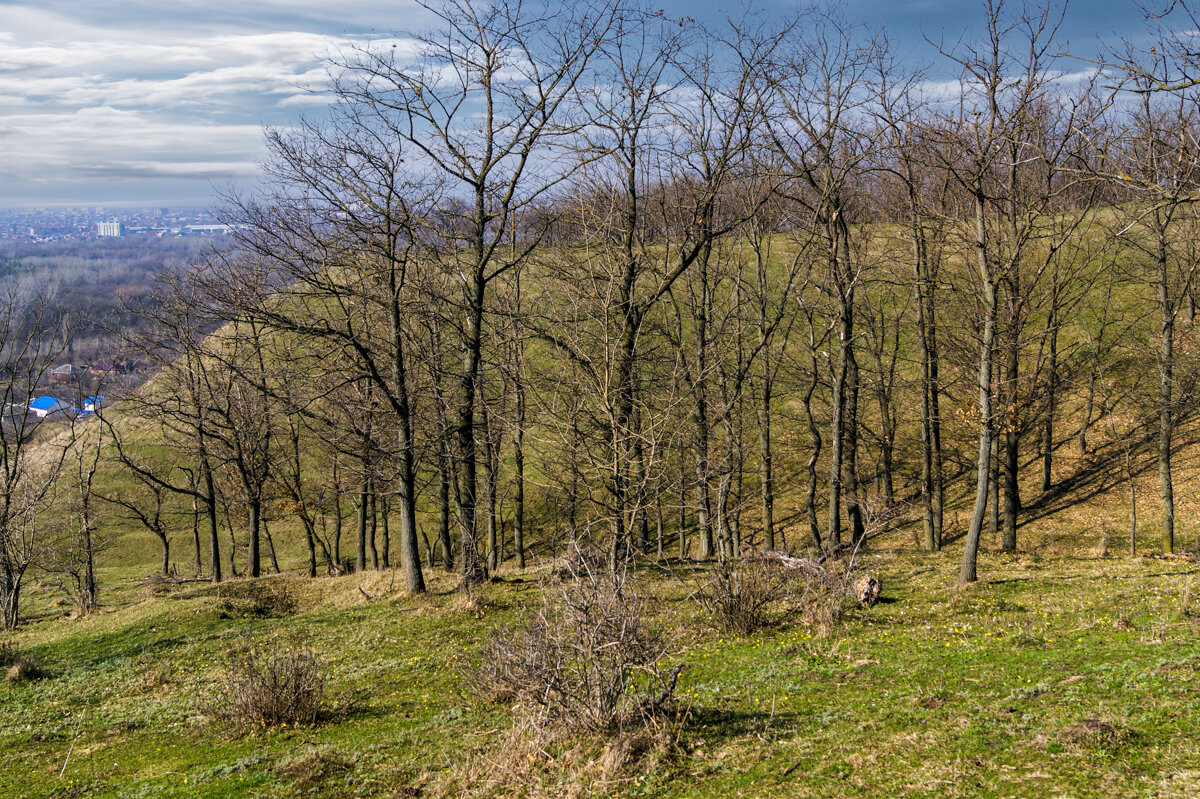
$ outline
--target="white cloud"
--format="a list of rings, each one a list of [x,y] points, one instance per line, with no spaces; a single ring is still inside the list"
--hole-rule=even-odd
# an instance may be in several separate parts
[[[105,182],[126,196],[135,183],[169,178],[191,181],[197,200],[208,194],[211,180],[249,180],[262,153],[262,125],[286,126],[304,107],[319,107],[329,100],[317,94],[328,82],[322,60],[370,44],[394,44],[402,52],[411,52],[411,41],[379,38],[364,28],[351,35],[331,25],[332,18],[383,20],[404,6],[394,0],[360,1],[350,14],[344,5],[291,0],[248,0],[241,8],[213,14],[213,4],[187,1],[167,4],[97,2],[82,4],[49,0],[36,6],[0,1],[5,11],[0,18],[0,180],[6,184],[0,202],[37,202],[40,198],[69,200],[73,191],[89,193]],[[155,186],[146,183],[146,200],[154,200]]]

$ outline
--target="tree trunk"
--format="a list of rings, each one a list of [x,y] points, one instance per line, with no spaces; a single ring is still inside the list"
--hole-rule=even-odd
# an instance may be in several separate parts
[[[222,581],[217,501],[214,481],[210,465],[205,458],[201,465],[205,487],[205,502],[209,525],[211,552],[211,579],[214,584]]]
[[[524,487],[525,483],[524,438],[524,430],[526,421],[525,394],[524,386],[518,373],[515,385],[517,418],[514,439],[514,467],[515,471],[513,532],[514,536],[514,553],[517,568],[522,570],[526,567],[524,538],[525,516]]]
[[[266,519],[261,519],[261,525],[262,531],[268,543],[268,549],[271,559],[272,569],[274,574],[280,574],[281,571],[273,541]]]
[[[356,530],[356,553],[355,570],[360,573],[366,570],[368,553],[367,548],[368,515],[369,511],[369,478],[364,477],[360,488]]]
[[[426,589],[422,573],[415,514],[416,500],[416,473],[413,436],[413,424],[409,393],[405,341],[401,318],[401,295],[402,282],[397,263],[393,263],[389,271],[390,307],[390,323],[393,355],[392,368],[393,389],[392,393],[394,409],[397,415],[397,431],[399,452],[397,482],[400,511],[400,545],[401,559],[405,571],[406,587],[409,593],[423,593]],[[390,538],[387,523],[387,512],[385,504],[384,529],[384,566],[390,562]],[[448,505],[444,481],[442,502]],[[444,532],[447,539],[449,534],[447,528]]]
[[[983,194],[977,191],[975,195],[975,247],[982,292],[981,300],[983,320],[978,377],[979,445],[976,464],[977,480],[975,501],[966,541],[958,582],[959,587],[977,581],[977,557],[987,507],[989,476],[992,459],[992,388],[993,354],[997,308],[995,287],[987,260]]]
[[[199,509],[198,500],[193,493],[192,500],[192,528],[195,558],[195,574],[198,578],[202,573],[202,564],[201,541],[199,523]],[[191,484],[194,490],[196,485],[193,479]]]
[[[848,376],[849,331],[844,318],[839,335],[840,352],[833,388],[830,429],[830,443],[831,451],[827,538],[831,548],[837,548],[841,542],[841,508],[843,493],[843,483],[846,395]]]
[[[487,576],[486,565],[481,562],[478,551],[477,486],[477,453],[475,433],[476,394],[480,377],[483,331],[483,314],[486,286],[484,243],[485,200],[481,189],[476,198],[474,243],[476,260],[466,295],[467,315],[463,340],[462,369],[459,386],[458,424],[455,433],[456,448],[455,491],[460,533],[461,569],[464,587],[468,588],[483,582]]]
[[[846,478],[847,512],[853,543],[861,542],[865,534],[864,516],[861,503],[861,486],[857,468],[858,434],[859,369],[853,349],[848,352],[849,362],[845,426],[844,430],[847,438],[844,468]]]
[[[380,561],[377,542],[378,514],[377,510],[378,500],[378,491],[372,479],[372,487],[368,497],[369,517],[368,545],[371,561],[371,568],[378,571],[380,567]]]
[[[803,400],[806,417],[812,442],[810,455],[806,465],[808,480],[805,505],[809,526],[810,537],[817,551],[822,551],[822,537],[819,526],[816,502],[817,488],[817,465],[822,447],[822,436],[813,414],[812,399],[819,382],[819,372],[815,353],[812,357],[812,378]]]
[[[389,521],[390,511],[390,501],[381,502],[382,507],[379,517],[379,521],[382,541],[380,554],[381,566],[384,569],[389,569],[391,565],[390,540],[390,525]],[[419,549],[414,553],[417,559],[418,567],[420,562],[420,556]],[[409,588],[410,593],[414,592]]]
[[[163,550],[162,555],[161,574],[166,577],[170,572],[170,544],[168,536],[163,532],[158,532],[158,536]]]
[[[687,536],[688,518],[687,509],[686,470],[683,460],[683,455],[681,451],[680,456],[679,493],[679,509],[677,541],[679,559],[684,560],[687,556]]]
[[[1004,390],[1006,407],[1003,449],[1004,497],[1003,531],[1001,545],[1001,551],[1015,551],[1017,538],[1017,520],[1021,505],[1019,490],[1019,447],[1022,420],[1018,416],[1019,399],[1018,388],[1020,351],[1018,311],[1014,309],[1010,315],[1007,339]],[[1019,300],[1014,297],[1009,302],[1015,305]],[[1019,285],[1013,289],[1019,291]]]
[[[760,383],[758,424],[758,432],[761,470],[760,477],[760,487],[762,522],[765,546],[770,552],[776,549],[774,514],[774,494],[771,431],[772,389],[769,355],[765,348],[760,356],[763,360],[763,376]]]
[[[935,487],[934,402],[936,394],[932,350],[932,322],[926,303],[932,304],[933,283],[929,276],[928,247],[924,232],[918,219],[914,200],[911,225],[914,261],[914,288],[917,313],[917,325],[919,356],[922,380],[921,405],[921,445],[922,449],[921,496],[923,531],[923,548],[927,551],[937,551],[941,544],[940,530],[936,521],[935,502]],[[914,196],[912,192],[910,179],[910,197]]]
[[[254,578],[261,576],[261,561],[260,542],[261,520],[260,514],[261,510],[261,502],[256,498],[252,498],[247,504],[248,520],[249,554],[248,573],[249,577]]]
[[[694,431],[694,443],[696,467],[696,495],[697,525],[700,542],[699,547],[699,558],[709,560],[715,553],[713,523],[711,507],[709,464],[709,427],[706,403],[701,395],[697,400],[696,407],[693,413]]]
[[[495,572],[502,559],[499,549],[497,522],[497,476],[498,447],[493,429],[494,422],[489,413],[485,426],[485,434],[483,450],[484,482],[484,511],[486,518],[487,549],[486,560],[488,571]],[[480,400],[483,401],[483,392],[480,390]]]
[[[1041,489],[1044,493],[1053,487],[1053,473],[1054,428],[1057,405],[1056,393],[1059,387],[1058,364],[1058,346],[1059,278],[1056,264],[1053,279],[1050,317],[1048,321],[1049,331],[1049,344],[1046,409],[1043,421],[1042,434],[1042,466]]]
[[[1000,467],[1001,455],[1000,438],[997,431],[993,428],[991,456],[989,462],[989,530],[990,539],[994,544],[998,538],[1001,525],[1000,501],[1001,489],[1000,477],[1002,471]]]
[[[439,533],[438,538],[441,546],[443,566],[448,573],[454,569],[453,553],[450,532],[451,522],[451,511],[450,494],[452,482],[452,459],[443,439],[440,446],[439,459]],[[407,517],[410,512],[415,513],[412,503],[408,503],[407,509],[402,497],[402,516]]]
[[[310,578],[316,578],[317,572],[316,535],[312,521],[306,513],[301,520],[305,531],[307,554],[307,573]]]
[[[1162,529],[1163,550],[1167,553],[1174,552],[1174,502],[1171,454],[1174,424],[1173,403],[1174,333],[1176,315],[1169,289],[1166,247],[1165,241],[1160,234],[1158,254],[1159,279],[1158,296],[1161,322],[1159,364],[1160,377],[1158,465],[1163,516]]]

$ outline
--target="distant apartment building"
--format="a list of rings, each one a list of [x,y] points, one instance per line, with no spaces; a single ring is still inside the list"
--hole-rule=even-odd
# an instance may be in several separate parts
[[[125,231],[124,223],[115,220],[107,222],[99,222],[96,224],[97,230],[97,235],[101,237],[120,237],[124,235]]]

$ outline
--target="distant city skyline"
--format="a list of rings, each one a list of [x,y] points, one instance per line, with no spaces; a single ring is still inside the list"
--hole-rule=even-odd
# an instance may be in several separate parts
[[[394,32],[421,28],[428,15],[410,0],[354,0],[337,4],[307,0],[249,0],[237,3],[178,0],[168,3],[146,0],[0,0],[0,206],[206,206],[219,186],[253,187],[263,153],[263,125],[288,126],[304,112],[319,113],[320,103],[308,90],[323,84],[322,57],[371,43],[403,43]],[[981,19],[981,3],[952,0],[844,0],[847,17],[884,28],[903,59],[928,60],[933,52],[924,36],[954,42]],[[1143,26],[1136,4],[1081,0],[1069,4],[1063,34],[1079,52],[1091,52],[1098,36],[1140,36]],[[688,15],[705,21],[740,12],[741,7],[709,0],[653,2],[670,16]],[[767,0],[753,5],[764,12],[788,11],[807,4],[789,0]]]

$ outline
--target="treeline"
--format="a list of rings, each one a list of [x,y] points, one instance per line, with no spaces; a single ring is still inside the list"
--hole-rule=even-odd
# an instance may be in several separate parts
[[[227,221],[238,224],[238,243],[163,278],[131,345],[165,365],[153,383],[101,417],[108,449],[143,493],[111,496],[168,544],[167,500],[189,505],[198,569],[202,537],[212,580],[222,579],[222,528],[252,577],[276,551],[264,520],[287,516],[306,541],[309,572],[403,565],[410,591],[424,591],[423,569],[437,563],[476,584],[509,558],[523,568],[530,550],[584,539],[604,546],[614,564],[632,553],[735,559],[746,544],[839,552],[912,515],[918,544],[931,551],[964,532],[963,584],[975,580],[978,548],[990,521],[1003,549],[1016,549],[1026,490],[1053,491],[1064,446],[1086,457],[1121,458],[1132,481],[1134,441],[1156,442],[1166,550],[1174,547],[1172,442],[1194,396],[1191,320],[1195,317],[1198,67],[1185,35],[1193,8],[1175,2],[1148,50],[1113,45],[1103,68],[1062,57],[1061,8],[984,4],[979,30],[941,54],[960,80],[939,84],[895,57],[886,38],[825,10],[789,19],[749,16],[713,28],[613,0],[535,14],[527,5],[459,1],[427,9],[439,21],[409,49],[368,47],[333,60],[329,115],[269,133],[261,193],[227,199]],[[969,501],[966,530],[949,529],[946,506],[956,490]]]

